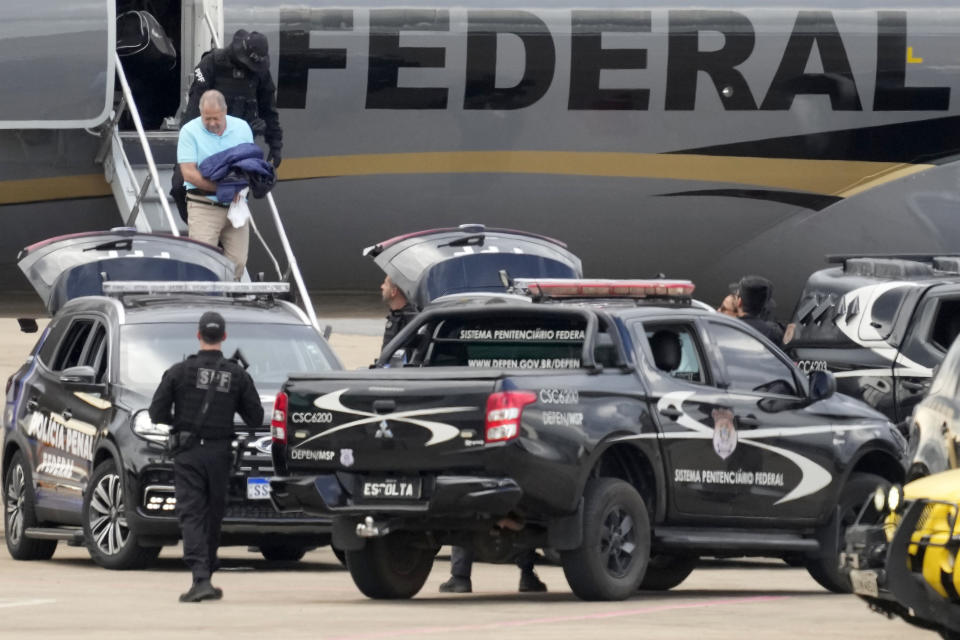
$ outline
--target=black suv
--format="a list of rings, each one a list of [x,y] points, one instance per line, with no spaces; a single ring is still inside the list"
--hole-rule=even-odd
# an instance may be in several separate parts
[[[866,402],[906,429],[906,420],[929,388],[933,370],[943,359],[960,330],[960,257],[911,255],[895,257],[832,257],[828,259],[837,266],[814,272],[808,280],[795,309],[784,348],[804,371],[830,370],[837,379],[839,391]]]
[[[230,277],[233,265],[215,249],[181,238],[123,231],[70,236],[34,245],[23,252],[19,264],[55,315],[22,366],[7,382],[4,417],[2,470],[6,545],[15,559],[43,559],[51,557],[59,540],[86,545],[95,562],[116,569],[143,567],[156,557],[162,545],[175,543],[179,537],[171,460],[164,450],[169,426],[151,423],[146,408],[165,368],[197,350],[196,321],[205,310],[218,310],[227,321],[226,356],[238,348],[249,364],[248,369],[267,408],[290,370],[324,371],[341,368],[337,358],[300,308],[265,291],[286,289],[286,285],[215,282]],[[238,421],[235,461],[221,543],[255,545],[267,559],[295,560],[307,549],[329,542],[329,521],[323,518],[277,514],[269,503],[267,479],[271,474],[269,425],[251,430]],[[144,280],[174,279],[180,282],[109,282],[115,276]],[[234,296],[208,292],[232,289]],[[90,295],[112,287],[113,294]],[[197,293],[168,293],[180,289]]]

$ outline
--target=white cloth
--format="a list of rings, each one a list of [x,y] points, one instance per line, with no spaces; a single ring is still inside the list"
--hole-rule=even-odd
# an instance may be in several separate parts
[[[248,207],[246,197],[249,191],[249,186],[240,192],[240,197],[231,202],[228,212],[227,217],[233,227],[238,229],[244,226],[247,222],[251,215],[250,211]]]

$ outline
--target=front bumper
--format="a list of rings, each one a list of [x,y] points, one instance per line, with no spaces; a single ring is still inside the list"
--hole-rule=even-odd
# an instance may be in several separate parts
[[[254,500],[246,498],[242,491],[245,481],[244,477],[236,476],[231,478],[231,485],[221,531],[224,544],[254,544],[264,536],[292,536],[316,539],[320,544],[329,539],[331,528],[331,519],[327,517],[297,513],[278,513],[267,499]],[[141,474],[140,482],[134,482],[132,494],[138,498],[133,513],[128,512],[128,517],[139,535],[145,538],[170,542],[180,538],[180,533],[173,480],[172,468],[154,467]]]
[[[926,501],[918,500],[909,505],[888,544],[883,524],[874,526],[857,525],[849,529],[846,535],[846,549],[841,555],[841,565],[849,571],[854,592],[869,604],[872,610],[888,615],[897,615],[915,626],[942,632],[960,633],[960,604],[952,602],[935,591],[925,580],[923,575],[914,571],[910,551],[913,535],[926,507]]]
[[[313,476],[271,478],[270,500],[278,511],[284,513],[300,511],[312,514],[332,516],[373,514],[438,517],[475,517],[479,514],[506,515],[518,505],[523,493],[517,482],[508,477],[448,475],[423,476],[421,496],[417,499],[375,499],[363,497],[361,488],[364,476],[356,473],[337,473]]]

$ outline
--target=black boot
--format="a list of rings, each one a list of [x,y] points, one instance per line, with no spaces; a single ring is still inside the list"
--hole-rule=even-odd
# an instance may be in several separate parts
[[[223,594],[221,589],[212,586],[209,578],[205,579],[195,580],[189,591],[180,595],[179,602],[199,602],[205,600],[217,600],[221,598]]]
[[[449,580],[441,584],[438,590],[443,593],[472,593],[472,584],[470,578],[456,576],[452,576]]]
[[[531,569],[527,570],[522,570],[518,590],[521,592],[546,592],[548,587],[541,581],[535,572]]]

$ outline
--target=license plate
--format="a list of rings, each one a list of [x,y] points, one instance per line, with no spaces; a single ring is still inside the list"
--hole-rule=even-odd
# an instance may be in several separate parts
[[[421,479],[404,479],[388,478],[386,479],[376,479],[364,480],[362,484],[362,497],[370,499],[419,499],[421,492]]]
[[[270,492],[269,479],[267,478],[254,478],[252,477],[247,479],[247,499],[254,500],[264,500],[269,499]]]
[[[852,589],[856,594],[874,597],[879,597],[878,579],[878,575],[876,571],[868,570],[857,570],[855,569],[850,571],[850,577]]]

